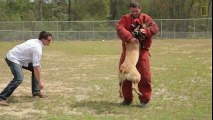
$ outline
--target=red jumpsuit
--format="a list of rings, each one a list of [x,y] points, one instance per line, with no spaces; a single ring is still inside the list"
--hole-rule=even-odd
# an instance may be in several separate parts
[[[122,40],[122,53],[120,58],[119,67],[119,69],[121,65],[124,61],[125,57],[125,53],[126,49],[125,46],[125,42],[129,42],[133,37],[130,31],[130,26],[136,21],[141,24],[144,23],[148,25],[149,23],[149,26],[145,29],[146,33],[146,35],[145,40],[142,41],[140,51],[139,59],[137,64],[136,67],[141,75],[141,79],[138,85],[139,91],[143,94],[139,99],[141,103],[148,103],[150,100],[152,92],[151,79],[150,63],[149,56],[150,58],[149,50],[151,46],[152,42],[152,36],[158,33],[158,27],[156,23],[151,20],[153,19],[149,16],[141,13],[139,17],[135,19],[130,15],[132,14],[127,14],[121,17],[116,27],[118,37]],[[123,91],[124,100],[127,101],[132,102],[133,98],[132,87],[132,82],[127,80],[123,82],[122,93]]]

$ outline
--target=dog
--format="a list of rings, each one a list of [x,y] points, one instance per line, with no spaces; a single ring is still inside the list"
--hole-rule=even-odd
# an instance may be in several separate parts
[[[139,96],[142,96],[142,92],[141,94],[138,89],[138,84],[140,80],[141,76],[136,67],[136,65],[138,61],[139,57],[139,53],[140,45],[138,38],[136,41],[132,42],[125,43],[126,49],[126,54],[124,62],[122,63],[119,69],[119,73],[118,75],[120,87],[119,94],[120,92],[120,97],[123,98],[122,88],[123,84],[124,81],[127,80],[131,81],[133,84],[132,88],[134,92],[135,91]]]

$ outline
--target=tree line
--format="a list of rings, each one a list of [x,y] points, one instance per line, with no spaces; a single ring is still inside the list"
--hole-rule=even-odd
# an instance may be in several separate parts
[[[129,13],[128,5],[131,0],[0,0],[0,21],[63,21],[96,20],[117,20],[124,14]],[[177,19],[198,18],[207,18],[212,17],[212,0],[141,0],[142,12],[149,14],[152,18],[157,19]]]

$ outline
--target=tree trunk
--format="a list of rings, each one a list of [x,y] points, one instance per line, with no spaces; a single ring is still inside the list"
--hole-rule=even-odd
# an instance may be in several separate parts
[[[185,15],[184,12],[185,14],[184,10],[185,6],[184,7],[185,0],[181,0],[180,6],[181,12],[181,17],[183,20]]]
[[[208,18],[211,18],[212,16],[211,17],[212,13],[212,0],[209,0],[208,9],[209,7],[208,14]]]
[[[192,0],[187,13],[187,18],[191,17],[190,16],[190,13],[194,3],[194,0]],[[186,30],[185,32],[189,31],[188,30],[188,21],[189,23],[188,19],[186,25],[185,31]]]
[[[208,18],[211,18],[212,16],[211,17],[212,13],[212,0],[209,0],[208,9],[209,7],[208,14]],[[207,19],[209,20],[207,20],[207,24],[206,31],[208,32],[209,27],[210,23],[212,20]]]
[[[38,6],[39,8],[38,9],[39,13],[38,11],[39,15],[39,20],[42,21],[43,14],[42,9],[42,0],[38,0]]]
[[[71,21],[71,0],[69,0],[68,13],[68,17],[69,15],[68,20],[69,21]]]
[[[110,19],[113,20],[115,19],[117,10],[117,0],[110,0]]]

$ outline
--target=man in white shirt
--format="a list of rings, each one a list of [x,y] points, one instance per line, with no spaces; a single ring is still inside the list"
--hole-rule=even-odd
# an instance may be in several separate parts
[[[6,87],[0,94],[0,106],[9,106],[9,104],[5,101],[22,82],[24,78],[23,72],[23,68],[32,72],[32,93],[33,97],[37,96],[41,98],[43,98],[48,97],[40,92],[42,90],[44,85],[41,76],[40,62],[42,53],[42,48],[45,46],[49,46],[49,45],[52,40],[52,34],[48,32],[42,31],[41,33],[40,31],[39,38],[37,39],[31,39],[23,43],[16,46],[7,53],[5,60],[8,65],[9,66],[14,77]]]

